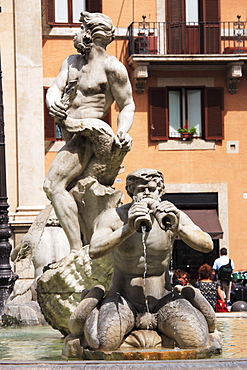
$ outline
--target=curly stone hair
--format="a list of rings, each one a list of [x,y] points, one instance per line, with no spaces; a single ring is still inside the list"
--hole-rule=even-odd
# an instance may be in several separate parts
[[[85,23],[88,28],[91,32],[91,34],[92,40],[99,39],[106,45],[107,45],[114,40],[115,36],[115,28],[113,25],[111,18],[101,13],[91,13],[84,11],[80,13],[80,22]]]
[[[128,175],[126,179],[126,187],[125,187],[128,194],[131,198],[133,197],[133,193],[137,182],[141,180],[145,181],[143,182],[155,181],[160,188],[161,189],[160,194],[161,197],[165,193],[165,189],[164,178],[162,173],[156,170],[152,169],[148,169],[144,168],[145,169],[139,169]]]

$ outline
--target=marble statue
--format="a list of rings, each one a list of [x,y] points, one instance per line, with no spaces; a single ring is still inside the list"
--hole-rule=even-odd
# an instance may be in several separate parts
[[[181,348],[196,348],[209,345],[210,339],[210,334],[215,332],[216,317],[212,308],[199,291],[191,286],[177,288],[178,292],[172,292],[170,284],[169,270],[174,239],[178,237],[193,249],[203,252],[210,252],[213,248],[211,237],[192,222],[190,218],[173,204],[165,200],[161,201],[161,196],[165,194],[165,187],[162,173],[156,170],[143,168],[135,171],[127,176],[126,185],[127,193],[134,199],[131,203],[107,210],[100,215],[95,224],[89,247],[89,255],[93,260],[111,254],[113,262],[113,272],[111,285],[107,293],[102,285],[98,285],[83,293],[81,301],[70,317],[68,327],[73,338],[80,338],[80,342],[83,347],[96,351],[113,351],[127,346],[138,347],[156,346],[160,343],[162,347],[175,345]]]
[[[2,319],[4,325],[13,325],[13,323],[20,326],[39,325],[48,325],[41,313],[39,305],[37,301],[37,295],[36,290],[38,278],[42,275],[44,267],[52,263],[59,261],[70,254],[70,248],[68,240],[55,215],[52,205],[48,205],[38,214],[28,231],[23,237],[11,254],[11,261],[16,262],[26,260],[24,266],[33,264],[34,270],[34,279],[18,279],[11,294],[8,299],[4,308]]]
[[[28,258],[33,263],[34,269],[34,275],[35,279],[43,273],[44,266],[56,262],[69,255],[70,251],[68,240],[63,230],[60,225],[52,207],[52,205],[48,205],[38,214],[28,231],[17,246],[11,253],[11,260],[17,262]]]
[[[98,208],[89,220],[81,215],[86,212],[82,207],[91,200],[84,201],[85,197],[92,199],[93,195],[89,190],[91,185],[98,188],[93,190],[96,199],[98,194],[109,190],[104,188],[112,185],[121,168],[121,164],[126,154],[131,148],[132,140],[128,133],[133,123],[135,107],[132,96],[132,91],[127,71],[123,64],[114,57],[107,54],[106,47],[114,38],[115,29],[110,18],[104,14],[83,12],[80,18],[81,28],[74,38],[74,45],[79,54],[68,56],[63,63],[59,73],[51,87],[47,91],[46,100],[49,111],[59,125],[66,143],[54,159],[44,183],[44,189],[69,240],[71,252],[79,251],[82,246],[81,234],[83,234],[83,245],[88,244],[92,231],[92,223],[102,209]],[[119,110],[117,121],[117,132],[115,136],[111,127],[102,120],[106,115],[115,100]],[[106,204],[103,209],[107,208]]]
[[[46,320],[67,335],[67,322],[73,308],[80,298],[82,287],[91,287],[97,282],[107,285],[106,281],[113,270],[107,258],[101,263],[94,263],[88,258],[87,247],[92,235],[94,222],[102,211],[121,205],[122,192],[111,187],[116,177],[123,168],[122,161],[131,148],[132,139],[128,133],[133,123],[135,106],[133,101],[131,86],[126,68],[114,57],[107,54],[106,47],[114,38],[115,29],[110,18],[103,14],[82,12],[80,20],[82,24],[74,39],[74,45],[79,54],[68,56],[62,64],[60,71],[54,82],[47,92],[46,100],[49,111],[59,126],[66,142],[54,160],[44,183],[44,190],[52,203],[41,211],[27,233],[11,254],[12,262],[27,259],[34,264],[35,277],[34,281],[29,280],[28,284],[17,284],[11,302],[25,303],[30,300],[34,301],[37,297],[36,291],[38,278],[51,274],[52,270],[42,275],[44,266],[60,261],[62,268],[72,276],[71,268],[81,282],[77,282],[75,277],[68,283],[63,274],[59,283],[55,280],[59,273],[54,273],[55,277],[47,289],[38,292],[41,309],[46,313]],[[116,135],[107,123],[103,121],[114,100],[119,108]],[[59,225],[48,225],[52,207],[55,211]],[[55,305],[57,311],[62,312],[63,320],[59,316],[57,321],[52,319]],[[53,304],[51,297],[58,297]],[[81,255],[76,259],[78,251]]]

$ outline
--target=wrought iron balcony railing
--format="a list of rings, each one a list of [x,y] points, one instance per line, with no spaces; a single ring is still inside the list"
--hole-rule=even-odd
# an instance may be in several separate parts
[[[154,54],[158,55],[173,54],[240,54],[247,53],[247,31],[246,26],[247,22],[241,22],[238,16],[238,21],[228,22],[192,22],[188,23],[184,22],[146,22],[144,17],[142,22],[134,22],[128,27],[129,37],[129,51],[130,55],[137,54]]]

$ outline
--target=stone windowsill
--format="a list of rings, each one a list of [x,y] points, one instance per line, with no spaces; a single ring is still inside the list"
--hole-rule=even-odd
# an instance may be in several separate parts
[[[214,150],[215,148],[215,141],[205,141],[201,139],[193,139],[192,141],[178,140],[170,140],[159,142],[158,146],[158,150],[162,151],[163,150]]]

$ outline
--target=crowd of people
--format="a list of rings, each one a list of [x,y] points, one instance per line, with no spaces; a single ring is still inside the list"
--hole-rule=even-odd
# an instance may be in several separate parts
[[[227,257],[227,248],[221,248],[220,253],[220,257],[214,261],[213,267],[207,264],[200,266],[198,270],[198,278],[194,286],[199,289],[201,293],[207,300],[211,305],[216,312],[217,310],[216,304],[218,300],[219,300],[229,306],[231,305],[230,298],[231,287],[232,283],[231,278],[232,271],[234,270],[234,262]],[[180,285],[184,286],[190,284],[192,285],[190,279],[190,275],[185,270],[177,269],[173,273],[173,286]]]

